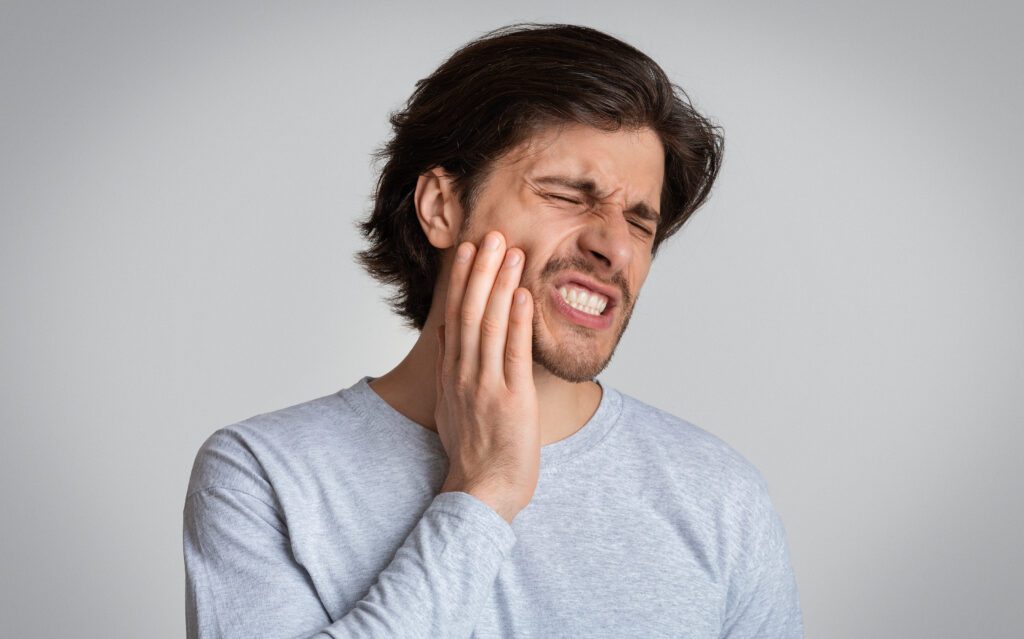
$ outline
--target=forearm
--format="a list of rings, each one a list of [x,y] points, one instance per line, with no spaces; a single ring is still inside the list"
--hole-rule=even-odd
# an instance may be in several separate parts
[[[331,621],[305,576],[287,553],[287,544],[270,543],[272,535],[265,536],[269,543],[249,548],[211,548],[217,539],[232,542],[231,535],[217,532],[223,525],[237,526],[237,509],[222,517],[199,502],[195,506],[210,525],[190,532],[186,518],[186,565],[189,588],[187,617],[190,638],[305,636],[317,639],[359,637],[469,637],[496,577],[515,542],[514,531],[500,515],[473,495],[454,491],[438,494],[369,590],[338,619]],[[260,544],[243,529],[248,544]],[[234,565],[221,565],[226,552]]]

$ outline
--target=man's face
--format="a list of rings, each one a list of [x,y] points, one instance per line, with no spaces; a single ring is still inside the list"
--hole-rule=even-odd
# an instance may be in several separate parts
[[[644,205],[648,214],[659,215],[665,152],[656,134],[648,128],[608,132],[579,124],[547,129],[497,161],[477,200],[462,238],[478,243],[488,230],[501,230],[509,247],[520,247],[527,257],[521,283],[534,297],[533,348],[534,360],[556,376],[572,382],[589,381],[606,367],[627,325],[642,285],[648,273],[657,220],[644,216]],[[592,192],[572,186],[569,182],[592,182]]]

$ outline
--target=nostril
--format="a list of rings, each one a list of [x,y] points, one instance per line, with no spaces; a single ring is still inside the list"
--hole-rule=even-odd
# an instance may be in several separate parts
[[[611,266],[611,260],[604,255],[596,251],[591,250],[591,253],[606,266]]]

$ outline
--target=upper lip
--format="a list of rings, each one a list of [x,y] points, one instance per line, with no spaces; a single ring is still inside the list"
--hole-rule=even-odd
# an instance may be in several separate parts
[[[600,283],[593,279],[576,271],[569,271],[561,275],[555,282],[555,286],[559,289],[563,286],[574,283],[598,293],[608,298],[608,307],[617,306],[621,297],[621,293],[616,288]]]

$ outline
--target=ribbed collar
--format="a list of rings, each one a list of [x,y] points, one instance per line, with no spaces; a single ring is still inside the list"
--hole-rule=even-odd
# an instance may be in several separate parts
[[[428,458],[447,457],[438,434],[418,424],[397,411],[380,397],[368,384],[375,377],[365,376],[351,386],[338,391],[337,395],[348,402],[370,425],[382,431],[398,445],[405,447],[418,456]],[[568,437],[541,448],[541,472],[553,472],[566,462],[582,454],[600,443],[618,423],[622,412],[623,399],[619,392],[595,379],[602,389],[602,396],[597,409],[591,417],[579,430]]]

